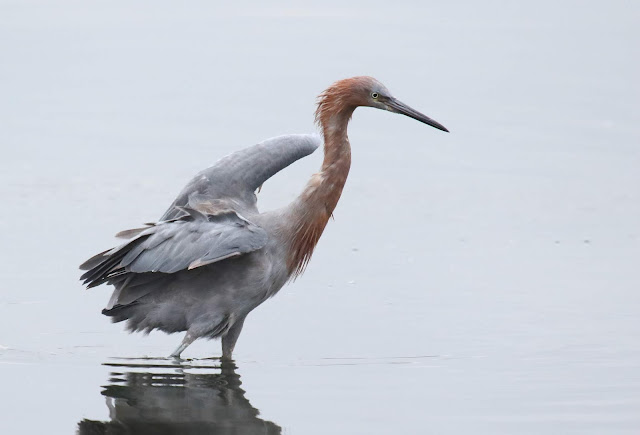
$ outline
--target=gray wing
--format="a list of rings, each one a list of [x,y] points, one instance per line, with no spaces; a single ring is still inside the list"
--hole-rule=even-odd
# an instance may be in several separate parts
[[[323,143],[318,135],[286,135],[269,139],[259,144],[226,156],[211,167],[197,174],[180,193],[173,203],[160,219],[168,220],[185,214],[177,207],[186,206],[193,208],[202,208],[199,204],[224,201],[227,203],[215,208],[257,212],[255,191],[269,178],[299,159],[312,153]]]
[[[263,229],[246,220],[239,213],[257,211],[255,192],[268,178],[297,160],[314,152],[322,144],[318,135],[288,135],[267,140],[257,145],[224,157],[213,166],[199,173],[182,191],[157,224],[149,224],[145,227],[121,232],[117,236],[132,239],[119,247],[99,253],[82,264],[80,268],[87,271],[81,277],[89,288],[105,283],[113,284],[116,288],[106,310],[132,303],[173,278],[176,273],[261,249],[266,244],[267,234]]]
[[[267,234],[263,229],[253,224],[232,211],[211,215],[187,208],[183,208],[184,216],[173,220],[161,222],[144,229],[134,238],[121,246],[98,254],[85,262],[80,268],[88,271],[81,276],[88,288],[96,286],[104,282],[122,282],[126,275],[130,277],[147,272],[160,272],[169,274],[206,265],[228,258],[261,249],[267,242]]]

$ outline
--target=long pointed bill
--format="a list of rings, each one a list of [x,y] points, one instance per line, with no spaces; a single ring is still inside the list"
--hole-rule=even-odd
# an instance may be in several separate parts
[[[402,114],[417,120],[421,122],[443,131],[448,132],[450,131],[442,125],[436,121],[419,112],[415,110],[403,103],[399,101],[394,98],[390,98],[386,103],[386,104],[390,111]]]

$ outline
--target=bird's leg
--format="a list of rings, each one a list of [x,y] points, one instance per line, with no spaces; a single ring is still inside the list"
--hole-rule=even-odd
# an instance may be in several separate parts
[[[194,335],[189,332],[187,332],[183,340],[176,350],[170,355],[170,357],[175,358],[180,358],[181,353],[197,338]]]
[[[222,337],[222,360],[232,360],[232,355],[234,348],[239,336],[242,329],[245,317],[237,320],[228,331],[227,334]]]

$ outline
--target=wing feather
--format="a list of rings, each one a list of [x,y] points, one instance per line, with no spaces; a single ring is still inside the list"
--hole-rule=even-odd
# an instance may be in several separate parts
[[[224,157],[211,167],[199,173],[186,185],[158,223],[148,223],[146,227],[128,230],[118,233],[117,237],[129,239],[126,243],[93,256],[79,267],[86,272],[80,277],[89,288],[105,283],[115,285],[115,290],[107,309],[130,304],[176,278],[176,272],[200,267],[261,249],[267,242],[266,232],[243,217],[240,213],[250,217],[257,212],[255,190],[269,178],[295,161],[312,153],[322,144],[318,135],[288,135],[269,139],[259,144]]]
[[[211,167],[200,172],[187,184],[160,220],[168,220],[186,213],[185,207],[196,208],[198,204],[221,201],[227,204],[222,208],[230,208],[257,212],[255,191],[268,179],[294,162],[312,153],[321,145],[322,141],[318,135],[294,134],[272,138],[254,146],[241,150],[224,157]]]
[[[198,211],[190,212],[180,218],[158,223],[146,229],[130,241],[109,251],[97,254],[82,265],[89,268],[81,277],[90,288],[109,280],[118,281],[128,273],[142,274],[148,272],[158,272],[170,274],[212,263],[234,256],[245,254],[263,248],[267,241],[267,235],[264,230],[232,211],[213,215],[205,214]]]

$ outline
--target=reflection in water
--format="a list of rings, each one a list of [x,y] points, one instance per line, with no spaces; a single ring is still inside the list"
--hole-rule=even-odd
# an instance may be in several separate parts
[[[112,373],[108,384],[102,393],[107,399],[111,422],[84,420],[78,424],[78,435],[115,434],[281,434],[281,428],[274,423],[260,419],[258,410],[247,400],[234,364],[229,362],[223,362],[219,365],[188,365],[160,363],[154,364],[159,360],[146,360],[139,365],[140,360],[134,360],[139,363],[112,363],[104,364],[120,370]]]

